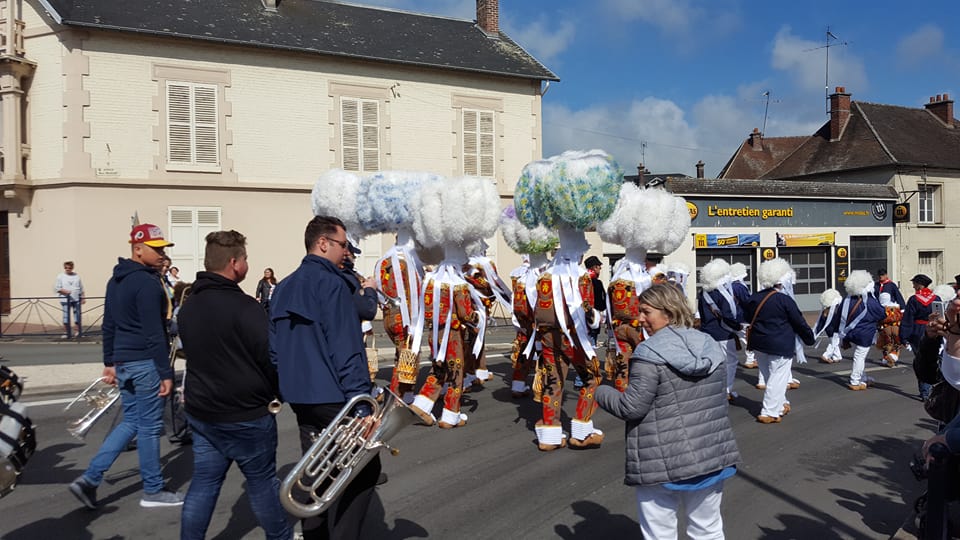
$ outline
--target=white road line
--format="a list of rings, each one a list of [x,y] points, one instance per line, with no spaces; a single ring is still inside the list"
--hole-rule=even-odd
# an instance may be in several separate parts
[[[52,405],[67,404],[71,402],[75,398],[63,398],[61,399],[52,400],[34,401],[23,401],[24,405],[31,406],[41,406]]]

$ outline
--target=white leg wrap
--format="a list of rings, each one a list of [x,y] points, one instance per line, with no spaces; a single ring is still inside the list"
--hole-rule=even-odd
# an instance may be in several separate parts
[[[571,438],[579,440],[584,440],[594,433],[602,435],[602,431],[594,428],[593,421],[584,422],[573,419],[575,420],[571,420]]]
[[[489,370],[483,369],[477,369],[476,372],[476,378],[482,381],[485,381],[491,378],[491,374],[490,374]]]
[[[526,392],[529,388],[525,381],[521,380],[520,381],[514,380],[511,384],[511,390],[514,392]]]
[[[431,400],[425,396],[419,394],[413,399],[412,406],[417,407],[417,408],[432,416],[432,411],[435,402]]]
[[[440,421],[450,425],[457,426],[461,420],[461,419],[465,420],[465,415],[461,415],[459,412],[455,412],[445,408],[444,407]]]
[[[562,426],[536,426],[535,429],[539,443],[558,445],[562,444],[563,438]]]

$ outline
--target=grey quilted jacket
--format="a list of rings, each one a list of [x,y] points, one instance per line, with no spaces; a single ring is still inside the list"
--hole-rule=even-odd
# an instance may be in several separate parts
[[[689,479],[738,464],[740,457],[728,417],[723,364],[724,353],[710,336],[694,329],[667,326],[637,346],[631,358],[628,388],[622,393],[609,386],[599,386],[596,396],[599,405],[612,414],[626,421],[626,463],[625,483],[629,485],[652,485]]]

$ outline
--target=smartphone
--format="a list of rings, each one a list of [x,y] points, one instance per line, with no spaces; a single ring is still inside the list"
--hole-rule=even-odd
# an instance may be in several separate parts
[[[944,302],[938,300],[931,303],[932,313],[931,315],[940,319],[946,320],[945,310],[945,306]]]

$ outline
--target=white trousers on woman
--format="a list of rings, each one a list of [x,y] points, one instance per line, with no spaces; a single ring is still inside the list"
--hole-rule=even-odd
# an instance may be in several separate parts
[[[791,375],[791,364],[794,356],[783,357],[757,351],[756,355],[760,372],[766,385],[763,398],[763,407],[760,414],[772,417],[779,417],[786,402],[786,391]]]
[[[677,521],[678,512],[684,512],[687,523],[686,536],[692,540],[724,539],[723,526],[721,514],[722,482],[709,487],[694,491],[681,491],[669,490],[659,485],[645,486],[637,486],[636,491],[640,526],[645,540],[674,540],[678,538]]]

